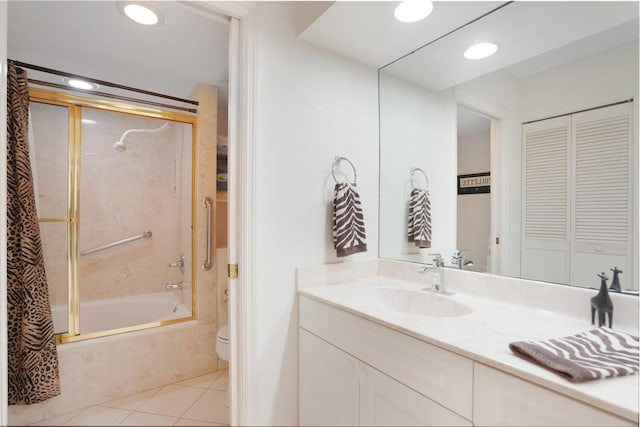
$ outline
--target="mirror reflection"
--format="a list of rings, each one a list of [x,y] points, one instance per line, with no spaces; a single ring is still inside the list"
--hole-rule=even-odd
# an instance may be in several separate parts
[[[612,279],[615,270],[622,270],[618,277],[622,291],[638,291],[638,202],[637,198],[638,180],[638,4],[634,2],[515,2],[502,5],[491,13],[435,41],[425,40],[425,46],[379,70],[380,116],[380,257],[431,264],[434,252],[442,254],[449,267],[586,287],[598,287],[598,273],[604,271]],[[431,245],[420,248],[407,234],[411,213],[412,169],[423,169],[429,181]],[[484,59],[467,60],[462,53],[475,41],[492,41],[499,49]]]

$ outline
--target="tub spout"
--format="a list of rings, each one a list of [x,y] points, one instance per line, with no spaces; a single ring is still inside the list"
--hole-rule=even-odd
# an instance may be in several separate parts
[[[183,287],[182,282],[179,282],[175,283],[167,283],[165,286],[165,291],[168,292],[175,290],[182,289],[183,289]]]

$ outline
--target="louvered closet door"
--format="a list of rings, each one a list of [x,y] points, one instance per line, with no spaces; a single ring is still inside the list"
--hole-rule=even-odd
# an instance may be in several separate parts
[[[563,283],[569,283],[570,231],[570,154],[571,122],[570,117],[562,117],[523,125],[523,225],[522,229],[521,274],[523,278]]]
[[[619,105],[576,114],[572,115],[572,136],[574,143],[574,185],[575,191],[573,211],[575,220],[572,225],[572,235],[574,240],[571,267],[571,283],[581,286],[597,286],[599,282],[596,274],[604,270],[611,278],[610,268],[616,266],[625,272],[620,276],[621,282],[631,284],[632,274],[631,262],[632,226],[631,184],[632,180],[632,119],[633,103]]]

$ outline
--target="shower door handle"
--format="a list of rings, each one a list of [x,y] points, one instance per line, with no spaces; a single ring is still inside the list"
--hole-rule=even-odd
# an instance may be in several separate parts
[[[210,270],[212,268],[211,245],[212,213],[213,200],[209,197],[205,197],[203,200],[203,205],[207,210],[207,217],[206,240],[206,259],[202,263],[202,269],[206,271]]]

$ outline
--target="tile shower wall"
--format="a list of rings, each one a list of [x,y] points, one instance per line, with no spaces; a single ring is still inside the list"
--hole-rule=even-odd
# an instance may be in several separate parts
[[[92,124],[83,124],[82,143],[80,204],[80,251],[139,234],[148,229],[154,234],[150,239],[142,239],[103,251],[80,257],[81,300],[89,300],[164,291],[165,283],[182,281],[182,274],[178,268],[169,268],[167,264],[184,254],[190,258],[190,244],[184,245],[184,236],[190,234],[190,210],[181,207],[190,206],[191,150],[184,150],[183,146],[191,147],[190,125],[171,122],[167,129],[154,133],[130,133],[126,139],[127,150],[120,153],[111,147],[128,129],[159,129],[166,121],[89,109],[83,109],[83,118],[96,122]]]
[[[141,233],[147,229],[153,230],[153,237],[80,257],[81,299],[89,300],[164,291],[164,283],[180,281],[191,282],[189,268],[183,277],[178,268],[168,268],[168,263],[184,255],[188,261],[191,257],[190,231],[191,217],[191,125],[171,123],[168,129],[157,133],[132,133],[126,138],[127,150],[120,153],[111,147],[127,129],[155,129],[163,125],[165,121],[85,108],[83,112],[80,205],[80,251]],[[67,217],[67,108],[35,103],[32,106],[33,139],[35,148],[37,191],[40,217]],[[63,304],[67,301],[66,242],[66,223],[42,223],[43,242],[53,305]]]

